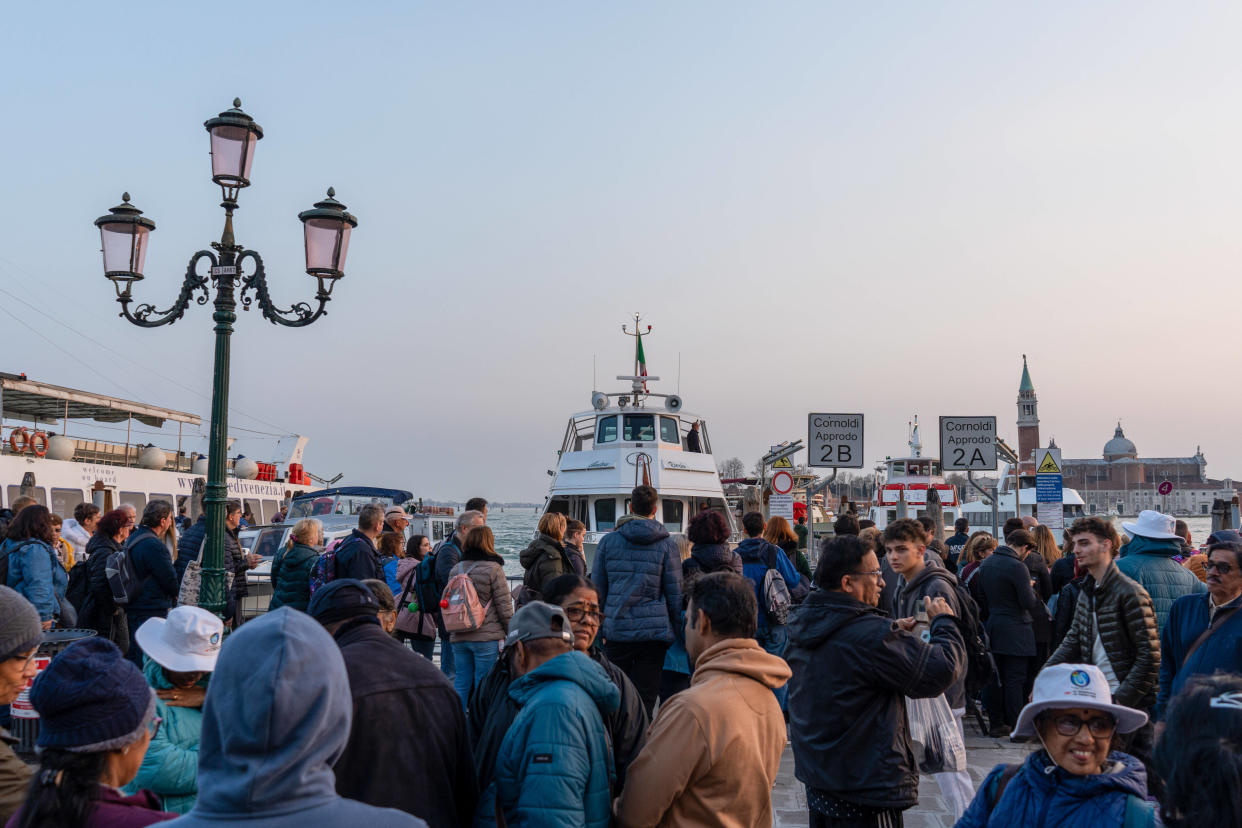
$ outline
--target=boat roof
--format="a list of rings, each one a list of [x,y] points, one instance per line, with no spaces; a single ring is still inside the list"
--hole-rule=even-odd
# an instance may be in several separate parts
[[[304,493],[294,498],[295,501],[325,497],[346,496],[379,497],[390,498],[394,503],[401,504],[413,499],[413,494],[409,491],[393,489],[362,486],[348,486],[317,490]]]
[[[162,427],[167,420],[198,426],[202,423],[199,415],[31,380],[24,375],[0,372],[0,415],[18,419],[40,420],[48,422],[63,419],[92,419],[103,422],[123,422],[131,417],[148,426]]]

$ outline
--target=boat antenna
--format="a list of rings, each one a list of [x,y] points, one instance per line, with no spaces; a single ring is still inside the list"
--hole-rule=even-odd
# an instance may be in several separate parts
[[[635,398],[640,392],[647,393],[647,374],[645,356],[642,345],[642,337],[644,333],[650,335],[652,328],[651,324],[646,326],[646,331],[643,331],[640,324],[642,317],[640,313],[634,312],[633,317],[635,331],[631,334],[628,329],[628,322],[622,325],[623,333],[635,338],[634,372],[632,379]]]
[[[680,395],[681,362],[681,353],[679,350],[678,354],[677,369],[677,374],[676,393]]]
[[[593,373],[592,388],[597,390],[597,354],[593,353]]]

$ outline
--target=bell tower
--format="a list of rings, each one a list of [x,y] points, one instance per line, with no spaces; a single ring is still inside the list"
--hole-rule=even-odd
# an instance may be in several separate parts
[[[1040,446],[1039,423],[1037,408],[1037,399],[1027,364],[1027,357],[1023,354],[1023,369],[1017,399],[1018,417],[1017,421],[1018,433],[1018,451],[1020,463],[1033,462],[1035,450]]]

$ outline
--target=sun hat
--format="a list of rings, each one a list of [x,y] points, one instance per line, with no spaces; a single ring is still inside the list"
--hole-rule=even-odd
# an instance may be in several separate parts
[[[572,628],[562,608],[542,601],[532,601],[515,612],[510,621],[508,634],[505,640],[505,647],[510,646],[519,641],[530,641],[547,638],[558,638],[571,644],[574,639]]]
[[[1039,673],[1034,682],[1031,702],[1021,710],[1012,737],[1036,737],[1034,722],[1039,713],[1051,709],[1085,708],[1104,711],[1116,716],[1118,733],[1134,732],[1148,722],[1148,717],[1145,712],[1112,703],[1111,690],[1101,670],[1092,664],[1058,664],[1046,668]]]
[[[205,609],[195,606],[178,606],[170,611],[167,618],[150,617],[136,632],[135,639],[144,652],[154,661],[166,669],[176,672],[209,672],[213,670],[222,644],[223,624],[220,618]]]
[[[20,593],[6,586],[0,586],[0,660],[6,660],[25,653],[42,643],[43,632],[38,612],[32,604]]]
[[[385,511],[384,516],[385,520],[392,516],[396,516],[408,519],[410,515],[400,506],[394,505],[391,506]]]
[[[155,715],[156,697],[138,667],[128,660],[110,639],[91,637],[74,643],[52,659],[50,663],[36,678],[29,692],[29,700],[41,718],[37,746],[81,753],[92,753],[118,749],[132,743],[141,737],[142,730]]]
[[[1142,510],[1135,522],[1123,522],[1122,527],[1131,534],[1154,539],[1177,539],[1181,537],[1174,532],[1175,524],[1174,518],[1153,510]]]

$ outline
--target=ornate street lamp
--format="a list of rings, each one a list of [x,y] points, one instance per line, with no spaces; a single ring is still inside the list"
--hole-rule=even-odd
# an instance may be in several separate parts
[[[234,99],[234,107],[205,122],[211,141],[212,180],[222,188],[225,223],[220,241],[191,255],[178,297],[170,308],[158,312],[153,304],[138,304],[131,310],[133,282],[142,280],[148,241],[156,224],[131,203],[129,193],[124,193],[122,203],[95,221],[101,233],[105,277],[113,282],[122,311],[119,315],[144,328],[170,324],[180,319],[193,301],[200,305],[209,302],[209,284],[215,288],[214,314],[216,339],[207,483],[204,501],[207,524],[206,545],[202,561],[204,577],[199,604],[220,616],[226,608],[224,561],[225,508],[227,501],[226,453],[229,382],[230,340],[236,318],[235,288],[241,285],[240,300],[245,311],[256,302],[263,316],[271,322],[292,327],[306,326],[324,315],[335,282],[343,276],[351,232],[358,222],[328,188],[328,197],[298,215],[304,225],[306,272],[317,280],[316,307],[302,301],[282,310],[271,301],[260,254],[235,243],[232,222],[239,192],[249,185],[255,147],[264,132]],[[211,263],[208,272],[200,274],[197,267],[203,259]],[[247,274],[241,264],[250,259],[251,269]]]

